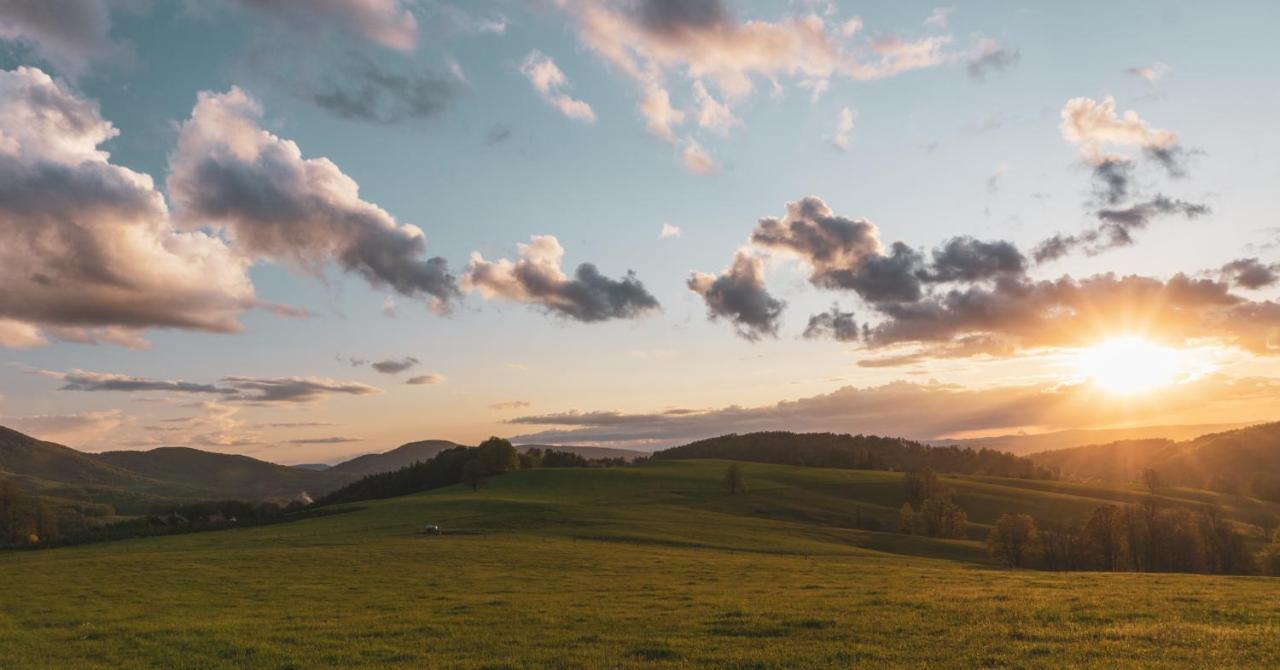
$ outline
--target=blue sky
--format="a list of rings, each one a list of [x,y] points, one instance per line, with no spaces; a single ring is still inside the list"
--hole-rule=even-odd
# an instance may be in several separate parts
[[[893,35],[906,43],[945,38],[930,64],[870,80],[832,73],[821,96],[785,70],[774,81],[746,70],[753,90],[735,96],[683,59],[702,27],[647,34],[672,61],[661,66],[661,82],[687,118],[669,141],[646,128],[640,83],[589,41],[585,7],[600,7],[639,26],[648,11],[644,2],[384,2],[381,17],[416,25],[407,48],[355,30],[341,0],[283,17],[250,0],[219,5],[158,1],[100,4],[109,18],[106,57],[59,53],[48,28],[0,11],[3,70],[32,65],[51,75],[68,95],[94,102],[120,133],[103,144],[112,164],[150,175],[166,198],[171,158],[200,91],[222,94],[237,86],[261,107],[261,129],[297,144],[304,159],[324,157],[359,185],[359,198],[425,233],[426,255],[443,257],[461,279],[471,254],[512,259],[531,235],[552,235],[563,248],[565,273],[586,261],[614,280],[632,271],[661,309],[587,323],[538,302],[464,291],[447,316],[329,261],[319,274],[259,256],[248,271],[257,299],[308,310],[310,318],[284,318],[260,309],[240,313],[241,333],[147,326],[137,333],[150,348],[71,342],[46,328],[39,344],[0,350],[10,364],[0,370],[0,418],[85,449],[138,448],[181,442],[290,462],[334,459],[431,436],[465,441],[551,430],[556,439],[651,446],[738,428],[727,406],[761,410],[745,427],[791,427],[774,404],[909,384],[914,392],[968,409],[971,392],[1036,393],[1080,377],[1069,346],[981,325],[974,333],[1018,336],[1012,347],[963,357],[938,354],[938,340],[882,342],[801,338],[809,316],[836,304],[871,326],[886,318],[858,292],[814,285],[807,260],[747,242],[760,217],[783,217],[787,203],[817,195],[837,217],[873,221],[885,246],[899,240],[925,253],[955,236],[1008,241],[1028,255],[1040,240],[1097,225],[1093,166],[1061,131],[1063,105],[1075,98],[1114,99],[1118,112],[1133,111],[1147,127],[1176,133],[1187,176],[1173,179],[1139,157],[1141,146],[1116,148],[1135,161],[1134,190],[1206,205],[1207,216],[1163,216],[1135,234],[1136,244],[1068,256],[1027,269],[1034,281],[1112,272],[1166,280],[1177,273],[1231,284],[1218,269],[1239,258],[1275,263],[1280,100],[1271,27],[1280,23],[1280,9],[1271,3],[951,3],[690,3],[726,13],[717,30],[819,18],[825,33],[863,58],[877,41]],[[1217,329],[1143,335],[1199,357],[1180,386],[1218,414],[1193,419],[1267,419],[1258,398],[1207,397],[1238,379],[1267,379],[1276,370],[1265,345],[1252,348]],[[227,377],[326,379],[360,384],[381,392],[327,392],[303,402],[256,402],[167,391],[60,391],[72,370],[140,379],[217,383]],[[357,67],[447,82],[436,112],[392,123],[341,117],[305,95],[326,85],[354,86]],[[767,293],[787,304],[772,334],[753,341],[736,335],[732,313],[709,319],[707,302],[686,285],[691,272],[721,273],[744,245],[762,262]],[[975,430],[1042,430],[1083,419],[1073,415],[939,425],[924,431],[907,423],[875,422],[853,409],[793,419],[798,428],[889,431],[924,438]],[[594,122],[568,118],[540,95],[521,67],[534,51],[549,57],[568,81],[561,92],[590,106]],[[697,410],[702,422],[664,432],[660,415],[635,434],[605,428],[621,420],[552,422],[545,414],[607,412],[640,420],[673,408]],[[699,81],[740,120],[725,136],[695,123],[694,81]],[[1099,425],[1163,421],[1184,412],[1174,400],[1096,419]],[[1276,289],[1271,285],[1228,288],[1269,319]],[[699,175],[680,160],[690,140],[704,148],[717,167]],[[411,371],[392,376],[350,361],[418,359]],[[968,71],[985,43],[1006,57],[977,78]],[[922,355],[911,365],[868,368],[857,361],[906,353]],[[855,117],[845,150],[833,145],[838,119],[846,107]],[[405,378],[432,372],[444,383],[406,386]],[[189,431],[148,430],[190,417]],[[680,237],[659,237],[664,222],[680,228]],[[846,37],[840,30],[856,17],[862,27]],[[322,446],[291,441],[343,437]],[[387,298],[395,300],[395,319],[383,314]]]

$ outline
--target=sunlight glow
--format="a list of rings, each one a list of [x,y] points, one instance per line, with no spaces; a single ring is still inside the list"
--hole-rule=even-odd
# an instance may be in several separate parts
[[[1128,395],[1150,392],[1176,383],[1187,376],[1189,369],[1185,356],[1175,349],[1157,344],[1138,336],[1125,336],[1110,339],[1081,351],[1076,361],[1079,372],[1099,387],[1113,393]]]

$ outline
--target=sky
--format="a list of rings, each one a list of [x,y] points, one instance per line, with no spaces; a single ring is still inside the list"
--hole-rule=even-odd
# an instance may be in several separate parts
[[[1280,6],[1266,2],[893,3],[570,0],[448,2],[431,0],[53,0],[0,5],[0,424],[88,451],[188,446],[288,463],[333,462],[424,438],[473,443],[493,434],[528,443],[594,444],[651,449],[724,433],[777,429],[889,434],[925,440],[1064,429],[1271,420],[1280,391],[1280,75],[1271,27],[1280,24]]]

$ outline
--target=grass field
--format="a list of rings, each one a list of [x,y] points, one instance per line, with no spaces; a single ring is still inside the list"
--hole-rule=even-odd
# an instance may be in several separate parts
[[[359,511],[287,524],[51,550],[0,554],[0,667],[452,667],[475,668],[725,667],[748,668],[863,667],[1280,667],[1280,578],[1008,571],[989,564],[977,539],[944,541],[851,529],[855,515],[892,520],[903,499],[900,474],[746,464],[750,493],[730,497],[719,488],[725,462],[678,461],[606,470],[537,470],[503,474],[478,493],[456,488],[365,504]],[[1106,487],[971,477],[948,478],[976,525],[974,539],[1001,512],[1074,515],[1139,493]],[[1254,500],[1219,499],[1241,518],[1270,509]],[[419,534],[423,523],[437,522],[455,534],[433,537]],[[1205,492],[1171,491],[1169,497],[1203,501]]]

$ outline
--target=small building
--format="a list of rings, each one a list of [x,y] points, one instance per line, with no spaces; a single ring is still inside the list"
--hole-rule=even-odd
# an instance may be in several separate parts
[[[428,535],[442,535],[442,530],[438,525],[429,523],[424,526],[424,533]]]

